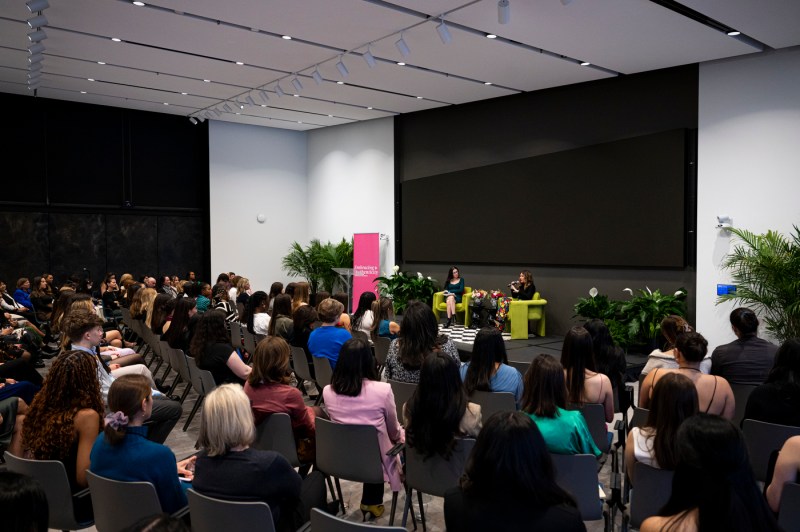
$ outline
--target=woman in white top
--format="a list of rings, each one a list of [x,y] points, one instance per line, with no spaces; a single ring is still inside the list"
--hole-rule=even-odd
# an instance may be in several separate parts
[[[245,309],[245,320],[247,325],[247,329],[250,333],[263,336],[267,336],[270,321],[270,317],[267,312],[268,304],[268,297],[266,293],[262,291],[256,291],[249,299]]]
[[[669,315],[662,320],[660,327],[663,335],[667,341],[666,350],[655,349],[649,355],[645,366],[640,373],[645,376],[652,371],[659,368],[672,369],[678,369],[678,364],[675,358],[675,345],[677,337],[680,333],[688,332],[692,332],[692,328],[684,318],[676,315]],[[699,366],[700,371],[705,374],[709,374],[711,367],[711,354],[707,354]]]
[[[376,293],[367,291],[362,293],[359,298],[358,306],[352,317],[351,324],[351,330],[361,331],[369,336],[374,322],[374,315],[371,309],[371,305],[377,298]]]
[[[647,420],[643,427],[635,427],[629,432],[625,452],[625,461],[627,476],[634,483],[634,463],[639,462],[655,468],[674,470],[676,463],[676,436],[678,429],[685,419],[698,413],[698,396],[696,388],[690,379],[678,373],[670,373],[661,378],[654,390]]]

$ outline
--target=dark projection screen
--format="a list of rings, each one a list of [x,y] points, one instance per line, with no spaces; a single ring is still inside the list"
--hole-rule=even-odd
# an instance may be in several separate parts
[[[686,153],[687,130],[680,129],[406,181],[401,184],[402,247],[404,260],[424,262],[684,268]]]

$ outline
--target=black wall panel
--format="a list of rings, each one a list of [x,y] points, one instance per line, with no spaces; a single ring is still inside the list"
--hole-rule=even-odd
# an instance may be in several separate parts
[[[133,274],[137,279],[146,273],[155,274],[158,268],[158,250],[156,244],[156,238],[158,227],[158,216],[117,215],[107,215],[106,220],[107,262],[107,272],[115,272],[118,276],[126,272]]]
[[[202,248],[198,246],[197,235],[202,234],[202,219],[198,217],[180,217],[160,216],[158,220],[158,249],[160,273],[169,274],[178,274],[183,279],[189,270],[200,271],[196,265],[202,264]]]
[[[50,213],[49,218],[49,244],[51,268],[54,274],[60,277],[65,274],[69,276],[74,274],[82,276],[87,272],[95,279],[99,279],[104,275],[106,266],[106,244],[105,217],[101,214]]]
[[[48,228],[48,217],[45,213],[25,212],[0,212],[0,276],[0,280],[5,280],[11,293],[15,287],[16,280],[21,277],[32,277],[49,271]],[[24,259],[17,261],[12,259],[18,257]]]

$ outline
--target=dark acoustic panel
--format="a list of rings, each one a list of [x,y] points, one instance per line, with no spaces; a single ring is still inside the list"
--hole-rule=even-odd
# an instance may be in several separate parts
[[[32,278],[43,273],[49,272],[48,235],[48,218],[46,213],[26,212],[0,212],[0,280],[6,281],[10,294],[16,288],[15,284],[17,279],[21,277]]]
[[[18,203],[44,204],[46,200],[46,166],[41,155],[46,151],[45,134],[45,121],[43,108],[39,105],[31,105],[32,98],[24,96],[5,94],[0,99],[3,106],[3,120],[0,120],[0,143],[4,157],[1,200]],[[20,160],[16,162],[12,161],[12,156],[19,156]]]
[[[208,187],[207,123],[193,125],[183,116],[139,112],[130,114],[130,143],[132,195],[133,204],[137,206],[190,208],[199,209],[204,196],[200,193],[203,187]]]
[[[680,268],[685,266],[684,247],[684,218],[686,161],[685,156],[686,130],[676,130],[403,182],[402,187],[402,211],[403,259],[412,262],[427,262]]]
[[[122,205],[122,193],[124,161],[124,138],[123,109],[65,102],[51,102],[46,107],[47,147],[46,152],[48,182],[50,201],[59,204],[102,205]]]
[[[84,276],[86,272],[90,273],[92,279],[99,283],[107,270],[106,265],[106,242],[105,217],[101,214],[73,214],[51,213],[49,217],[49,231],[50,237],[49,248],[52,268],[56,274]]]
[[[146,274],[155,275],[157,270],[158,263],[157,240],[157,216],[131,215],[106,215],[107,256],[107,267],[109,272],[114,272],[118,278],[124,273],[130,273],[137,279]]]
[[[159,273],[167,275],[179,275],[182,279],[191,270],[199,273],[205,270],[204,265],[203,242],[203,219],[199,217],[160,216],[158,220],[158,239]]]

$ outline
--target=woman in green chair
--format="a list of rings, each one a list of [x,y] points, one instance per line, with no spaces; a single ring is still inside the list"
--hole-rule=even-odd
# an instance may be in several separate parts
[[[452,324],[456,311],[456,305],[461,302],[465,287],[464,279],[460,277],[460,273],[457,267],[454,266],[449,269],[444,286],[444,292],[447,316],[447,321],[444,327],[447,328]]]
[[[509,287],[511,291],[511,296],[516,299],[523,300],[532,300],[536,290],[532,274],[529,270],[525,270],[519,273],[519,280],[511,283]]]

